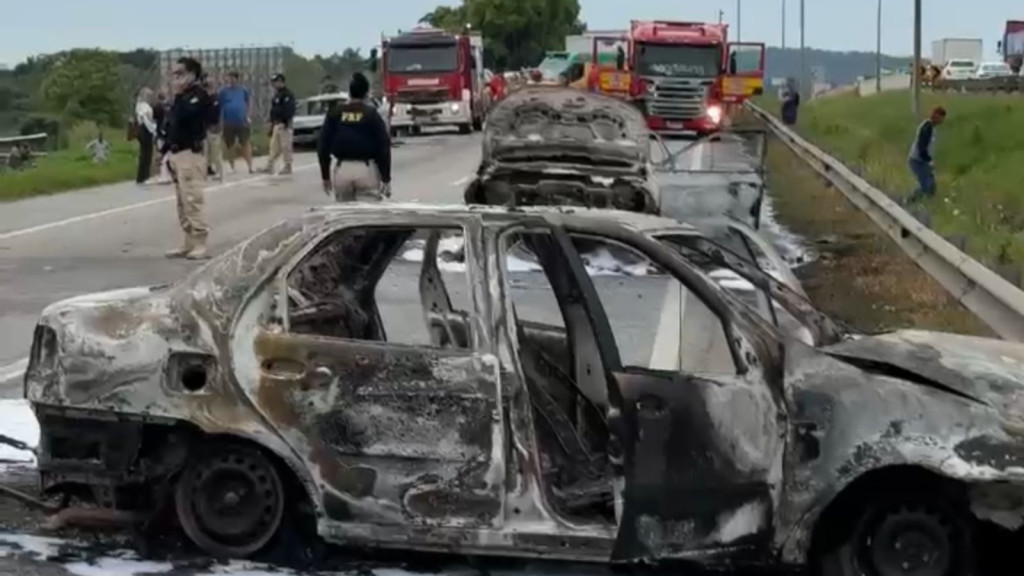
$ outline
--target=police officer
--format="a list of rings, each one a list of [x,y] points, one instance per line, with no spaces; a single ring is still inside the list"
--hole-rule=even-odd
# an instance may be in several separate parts
[[[192,58],[184,57],[177,60],[172,71],[172,85],[175,95],[167,120],[167,132],[162,152],[169,154],[169,163],[176,189],[178,219],[185,236],[183,246],[169,252],[165,256],[172,258],[204,259],[208,257],[206,243],[209,230],[202,213],[204,200],[202,187],[206,177],[206,164],[204,156],[204,147],[210,111],[211,99],[201,83],[202,71],[200,63]]]
[[[280,174],[284,175],[292,173],[292,127],[297,105],[294,95],[287,87],[284,74],[276,74],[272,79],[272,84],[275,90],[270,112],[271,133],[270,154],[264,173],[273,174],[275,165],[278,157],[283,156],[284,166]]]
[[[375,108],[366,101],[370,86],[366,75],[356,72],[349,86],[350,101],[328,112],[322,129],[318,146],[318,153],[324,192],[341,202],[364,200],[380,201],[382,197],[391,197],[391,142],[388,128]],[[330,165],[332,155],[336,160],[332,182]]]

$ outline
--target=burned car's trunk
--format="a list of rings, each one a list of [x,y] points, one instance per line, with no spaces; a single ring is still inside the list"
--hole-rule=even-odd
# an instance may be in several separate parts
[[[562,205],[608,208],[651,213],[658,213],[658,194],[650,163],[650,137],[643,118],[635,108],[620,100],[564,88],[537,88],[524,89],[507,98],[493,110],[484,134],[483,158],[476,177],[465,191],[465,203],[509,206]]]

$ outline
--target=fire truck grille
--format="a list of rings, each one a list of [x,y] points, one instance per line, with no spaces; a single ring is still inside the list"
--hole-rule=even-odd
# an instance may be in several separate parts
[[[706,94],[714,82],[714,78],[700,79],[650,78],[645,79],[654,86],[654,92],[648,96],[648,113],[652,116],[673,120],[687,120],[699,117],[702,113]]]
[[[446,87],[436,89],[426,89],[404,90],[399,91],[396,98],[396,102],[410,104],[433,104],[443,102],[449,100],[449,91]]]

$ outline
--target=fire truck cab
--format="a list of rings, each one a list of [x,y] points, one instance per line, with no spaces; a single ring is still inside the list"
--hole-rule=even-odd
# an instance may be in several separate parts
[[[765,46],[759,43],[728,43],[728,25],[673,21],[633,21],[630,28],[629,59],[632,76],[629,95],[644,113],[650,129],[663,134],[708,134],[720,129],[729,111],[750,97],[763,92],[764,60]]]
[[[482,37],[474,34],[455,34],[429,27],[420,27],[391,38],[382,39],[382,73],[384,93],[391,107],[390,116],[392,135],[402,131],[417,133],[425,126],[457,126],[463,134],[481,130],[488,105],[483,64]]]

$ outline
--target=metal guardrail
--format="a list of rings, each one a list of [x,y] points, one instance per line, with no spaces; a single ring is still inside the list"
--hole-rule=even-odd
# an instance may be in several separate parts
[[[763,120],[776,136],[816,171],[844,194],[850,201],[864,212],[920,267],[931,276],[955,298],[990,327],[996,334],[1007,340],[1024,342],[1024,292],[951,244],[908,213],[885,193],[874,187],[839,161],[808,142],[763,109],[748,101],[747,108]]]
[[[1024,91],[1024,77],[1018,76],[1008,76],[982,79],[968,79],[960,80],[938,79],[932,82],[931,89],[935,91],[964,92],[973,93],[1019,93]]]

